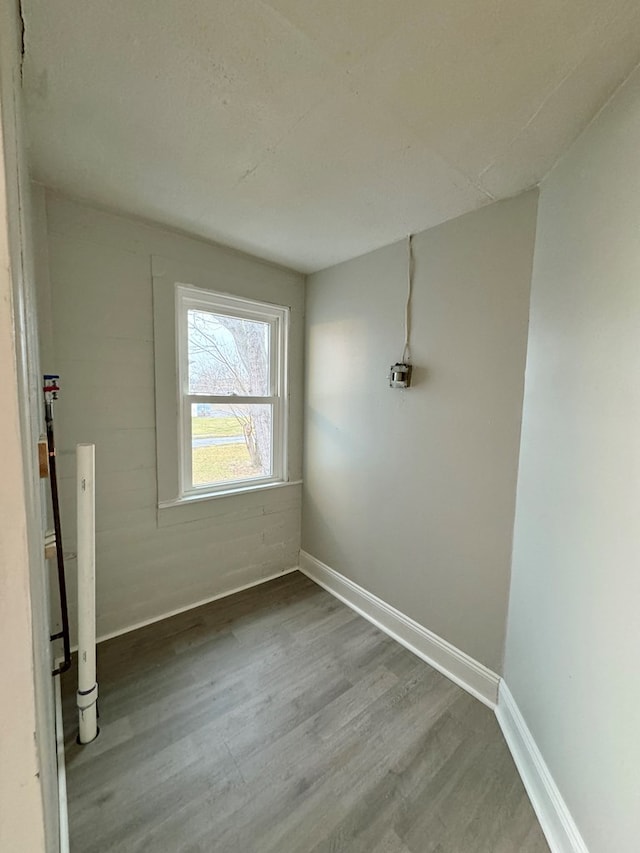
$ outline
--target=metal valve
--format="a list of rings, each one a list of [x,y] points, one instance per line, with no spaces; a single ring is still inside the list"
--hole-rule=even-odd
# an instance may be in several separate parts
[[[57,400],[60,389],[58,381],[60,377],[60,375],[46,374],[44,375],[43,390],[45,399],[45,403],[50,404],[55,400]]]

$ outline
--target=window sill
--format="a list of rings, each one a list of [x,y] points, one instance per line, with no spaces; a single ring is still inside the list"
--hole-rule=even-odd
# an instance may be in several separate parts
[[[236,487],[225,490],[205,493],[200,493],[170,500],[160,501],[157,508],[162,509],[184,506],[206,501],[222,498],[263,491],[273,489],[301,485],[303,481],[300,479],[295,481],[285,481]]]

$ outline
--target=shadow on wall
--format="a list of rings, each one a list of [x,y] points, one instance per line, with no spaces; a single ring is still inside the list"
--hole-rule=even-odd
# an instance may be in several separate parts
[[[423,387],[427,385],[431,377],[431,372],[429,368],[425,366],[416,365],[412,365],[411,384],[411,388]]]

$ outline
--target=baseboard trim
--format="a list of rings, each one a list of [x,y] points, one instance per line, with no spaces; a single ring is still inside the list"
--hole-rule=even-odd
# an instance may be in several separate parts
[[[208,597],[139,622],[115,631],[106,633],[97,637],[96,642],[100,643],[123,635],[163,620],[227,597],[287,575],[298,570],[298,565],[284,570],[217,594]],[[72,650],[77,651],[77,646]]]
[[[552,853],[588,853],[588,849],[528,727],[513,696],[509,690],[505,682],[501,679],[496,714],[498,722]]]
[[[96,644],[121,636],[163,620],[227,597],[298,571],[299,567],[295,566],[234,588],[214,595],[136,623],[130,625],[117,630],[99,635],[96,639]],[[64,658],[60,655],[55,657],[55,662],[57,666]],[[77,644],[72,644],[71,652],[77,652]]]
[[[552,853],[590,853],[520,711],[504,680],[485,666],[381,599],[306,552],[300,551],[299,565],[99,636],[96,643],[103,642],[290,574],[298,570],[484,704],[495,711],[498,722]],[[60,837],[60,853],[69,853],[69,838],[64,741],[60,680],[57,676],[55,683],[56,735],[57,741]]]
[[[471,657],[373,594],[306,552],[300,551],[300,571],[358,613],[490,708],[495,709],[498,695],[499,676]]]

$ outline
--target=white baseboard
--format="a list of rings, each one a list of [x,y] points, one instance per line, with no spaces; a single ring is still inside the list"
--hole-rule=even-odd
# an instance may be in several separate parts
[[[126,634],[163,620],[246,590],[298,571],[298,565],[256,580],[243,585],[194,602],[189,604],[132,624],[116,630],[99,635],[96,639],[97,644]],[[63,656],[57,655],[54,660],[57,667],[63,660]],[[72,653],[77,651],[77,643],[71,646]]]
[[[300,551],[300,569],[303,573],[437,670],[489,707],[495,710],[498,694],[499,676],[454,646],[371,593],[307,553]]]
[[[98,636],[96,642],[99,643],[128,633],[166,619],[246,590],[289,574],[298,570],[298,566],[294,566],[240,586],[208,597],[150,618],[111,632]],[[72,649],[77,651],[77,646]]]
[[[552,853],[589,853],[587,848],[563,798],[512,695],[505,682],[501,679],[496,716],[528,795],[539,821]]]
[[[96,642],[105,641],[300,570],[304,574],[480,701],[495,711],[497,719],[552,853],[585,853],[589,852],[513,697],[504,681],[495,673],[454,646],[365,589],[307,553],[301,550],[299,565],[100,636]],[[58,744],[58,764],[60,808],[60,835],[61,853],[69,853],[69,844],[60,681],[59,676],[56,680],[56,728]]]

